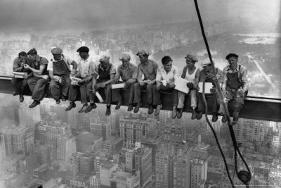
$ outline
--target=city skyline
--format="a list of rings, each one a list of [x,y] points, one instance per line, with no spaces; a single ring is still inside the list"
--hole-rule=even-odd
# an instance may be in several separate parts
[[[39,113],[31,115],[26,110],[25,103],[17,105],[11,104],[6,113],[18,114],[19,123],[12,126],[8,124],[9,120],[0,119],[0,128],[2,169],[0,175],[2,184],[11,188],[21,184],[27,187],[41,183],[45,187],[52,186],[64,186],[96,188],[107,188],[128,186],[134,188],[138,187],[155,188],[159,187],[176,188],[213,186],[218,187],[230,187],[222,160],[211,132],[204,119],[195,121],[190,119],[190,114],[184,114],[182,119],[172,120],[170,111],[161,111],[159,118],[147,114],[144,108],[137,114],[126,112],[122,106],[120,111],[113,111],[111,116],[105,117],[102,105],[98,105],[97,109],[89,114],[79,114],[74,110],[70,112],[63,111],[64,102],[58,107],[52,99],[46,99],[37,110]],[[279,185],[279,179],[281,162],[278,156],[281,151],[281,123],[255,120],[240,119],[238,124],[234,129],[238,142],[242,144],[240,149],[249,165],[253,175],[251,185]],[[218,136],[225,154],[231,173],[234,165],[232,145],[227,127],[220,120],[212,124]],[[236,176],[234,182],[241,185]],[[239,161],[239,168],[243,168],[241,161]],[[6,99],[14,100],[11,96]],[[11,119],[15,116],[7,116]],[[9,103],[4,107],[9,107]]]

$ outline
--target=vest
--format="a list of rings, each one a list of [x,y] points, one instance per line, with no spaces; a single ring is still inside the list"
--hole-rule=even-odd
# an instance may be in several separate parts
[[[196,72],[198,71],[197,67],[192,74],[188,74],[187,67],[188,66],[184,67],[183,72],[181,76],[181,78],[186,79],[191,82],[194,83]]]
[[[53,74],[56,75],[61,76],[63,75],[67,75],[71,72],[70,71],[65,61],[64,60],[60,60],[58,61],[54,61],[53,64]]]
[[[226,74],[227,78],[226,86],[231,89],[233,89],[238,90],[241,86],[242,88],[243,84],[240,78],[239,77],[239,72],[241,67],[239,64],[238,71],[233,73],[228,73]]]
[[[98,67],[98,73],[99,77],[98,80],[99,82],[104,81],[110,80],[110,72],[112,67],[112,63],[111,65],[110,63],[107,69],[102,69],[100,64]]]

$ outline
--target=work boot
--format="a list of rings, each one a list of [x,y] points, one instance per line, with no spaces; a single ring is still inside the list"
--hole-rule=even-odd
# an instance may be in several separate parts
[[[223,115],[222,120],[223,123],[226,123],[227,122],[227,118],[226,115]]]
[[[56,102],[56,104],[60,104],[61,100],[60,102],[60,99],[55,100]]]
[[[29,108],[33,108],[40,104],[40,102],[36,100],[34,100],[30,106],[29,104]]]
[[[134,113],[138,113],[140,107],[139,106],[138,104],[134,109]]]
[[[152,105],[149,105],[148,110],[148,114],[152,114],[154,111],[154,110]]]
[[[177,114],[178,115],[176,115],[179,120],[182,116],[183,109],[181,107],[179,110],[178,108]]]
[[[196,114],[196,119],[199,120],[202,118],[203,113],[201,112],[200,112]]]
[[[118,102],[118,103],[115,108],[115,110],[119,110],[121,106],[121,102]]]
[[[106,106],[106,111],[105,115],[108,116],[111,114],[111,106],[109,105]]]
[[[192,118],[192,120],[196,119],[196,113],[194,109],[192,112],[191,120]]]
[[[177,111],[176,107],[173,107],[172,115],[172,119],[175,119],[177,116]]]
[[[212,122],[216,122],[218,119],[218,115],[217,114],[213,114],[212,118]]]
[[[66,111],[70,111],[71,109],[76,107],[76,106],[75,102],[70,102],[69,106],[64,110]]]
[[[22,95],[19,96],[19,101],[22,102],[24,101],[24,96]]]
[[[89,107],[88,105],[84,112],[87,113],[91,111],[97,107],[95,103],[90,103]]]
[[[157,105],[154,115],[157,116],[160,114],[161,106],[162,105]]]
[[[133,105],[129,104],[127,111],[132,111],[133,109]]]
[[[88,104],[86,104],[88,103],[84,104],[80,110],[79,109],[78,113],[82,113],[85,112],[86,108],[87,110]]]

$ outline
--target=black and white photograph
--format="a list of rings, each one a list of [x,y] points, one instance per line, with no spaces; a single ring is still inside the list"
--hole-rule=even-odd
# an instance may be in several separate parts
[[[281,0],[0,0],[0,188],[281,188]]]

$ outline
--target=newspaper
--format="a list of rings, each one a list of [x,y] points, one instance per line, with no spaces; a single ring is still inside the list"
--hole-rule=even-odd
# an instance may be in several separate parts
[[[120,83],[118,84],[112,84],[112,89],[117,89],[124,88],[125,87],[125,83]]]
[[[212,83],[208,82],[205,82],[205,93],[207,94],[211,93],[211,88],[213,88],[213,87]],[[199,85],[199,93],[203,93],[203,82],[199,82],[198,87]]]
[[[189,92],[189,88],[187,86],[188,81],[185,79],[179,77],[175,79],[175,89],[184,93],[188,94]]]
[[[15,78],[26,78],[27,74],[26,72],[13,72]]]

